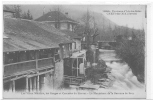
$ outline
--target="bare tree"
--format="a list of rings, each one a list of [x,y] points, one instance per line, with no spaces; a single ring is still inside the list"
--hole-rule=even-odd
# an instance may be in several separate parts
[[[95,40],[96,36],[100,35],[98,34],[97,33],[98,30],[96,26],[97,25],[95,21],[95,18],[94,17],[90,15],[89,11],[87,9],[87,12],[83,15],[82,20],[84,22],[85,26],[84,30],[84,34],[86,38],[86,40],[87,48],[88,48],[90,44],[95,42]]]

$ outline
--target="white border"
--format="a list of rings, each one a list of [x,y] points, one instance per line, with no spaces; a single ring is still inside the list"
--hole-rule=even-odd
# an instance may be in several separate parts
[[[146,57],[147,55],[147,99],[153,99],[153,66],[152,62],[153,58],[153,30],[152,26],[153,20],[153,3],[151,3],[151,0],[123,0],[125,1],[119,0],[106,0],[108,1],[102,0],[55,0],[39,1],[38,3],[38,0],[33,0],[21,2],[21,0],[8,0],[10,1],[5,1],[1,2],[0,12],[1,16],[0,22],[3,22],[3,17],[2,6],[2,2],[3,4],[7,3],[21,4],[21,3],[28,4],[32,4],[30,3],[37,4],[79,4],[85,5],[83,4],[99,4],[97,5],[103,4],[107,5],[120,4],[118,5],[125,4],[123,5],[130,4],[134,5],[137,4],[148,4],[148,8],[147,21],[147,33],[146,37],[147,51]],[[0,99],[4,98],[3,97],[3,93],[2,80],[3,77],[2,72],[3,62],[2,58],[3,44],[2,40],[0,40],[0,46],[1,50],[0,57],[1,57],[0,64],[1,65],[0,68],[0,80],[1,78],[0,85],[0,91],[1,89],[0,95]],[[0,26],[1,33],[0,36],[1,37],[0,39],[2,39],[3,29],[3,23],[1,23]]]

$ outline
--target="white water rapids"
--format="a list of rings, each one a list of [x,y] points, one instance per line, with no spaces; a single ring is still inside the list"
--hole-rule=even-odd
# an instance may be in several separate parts
[[[111,72],[112,77],[114,77],[114,82],[112,86],[111,88],[110,86],[110,89],[117,90],[134,90],[136,89],[145,90],[145,85],[141,83],[137,80],[137,78],[132,72],[129,66],[125,63],[122,63],[114,60],[120,60],[118,59],[117,59],[115,54],[114,51],[105,50],[101,50],[103,51],[100,51],[100,54],[99,59],[101,59],[105,61],[106,61],[106,65],[112,69]]]

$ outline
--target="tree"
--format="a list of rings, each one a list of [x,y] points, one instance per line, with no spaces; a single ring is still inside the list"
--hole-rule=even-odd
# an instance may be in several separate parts
[[[27,15],[25,11],[22,15],[22,17],[23,19],[27,19]]]
[[[30,12],[30,10],[28,10],[27,13],[27,19],[32,20],[33,18]]]
[[[83,32],[84,36],[85,37],[86,37],[85,41],[86,39],[85,43],[86,41],[87,47],[89,50],[89,46],[92,45],[90,44],[96,42],[94,41],[95,39],[99,34],[97,34],[98,29],[96,25],[97,25],[95,21],[95,18],[92,16],[91,15],[87,9],[87,12],[83,15],[82,20],[82,21],[84,24],[84,34]]]
[[[29,9],[27,12],[27,18],[29,19],[31,15]]]
[[[140,82],[144,82],[144,68],[145,64],[144,66],[145,59],[144,56],[145,58],[144,47],[144,41],[143,41],[135,36],[134,37],[135,39],[130,40],[122,39],[124,40],[120,41],[120,45],[116,48],[116,53],[118,57],[119,57],[127,63],[132,70],[133,73],[136,77],[137,75],[137,77]]]
[[[14,12],[13,17],[17,18],[21,18],[21,15],[22,11],[19,5],[14,5],[15,14]]]
[[[103,77],[104,73],[106,70],[107,64],[106,66],[105,61],[101,60],[101,62],[100,60],[96,66],[91,66],[90,68],[86,69],[87,80],[89,80],[93,83],[96,84],[98,81],[100,79],[104,77],[104,75]]]
[[[29,10],[28,9],[27,13],[25,12],[22,14],[22,18],[25,19],[32,20],[33,18]]]

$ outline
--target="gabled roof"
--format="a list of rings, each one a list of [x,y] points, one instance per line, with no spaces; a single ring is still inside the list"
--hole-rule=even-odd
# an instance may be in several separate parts
[[[3,10],[4,12],[8,12],[15,13],[14,9],[12,9],[8,6],[7,5],[3,5]]]
[[[33,21],[20,19],[10,18],[4,18],[4,27],[3,50],[4,50],[3,52],[17,51],[30,50],[47,49],[48,48],[55,48],[59,47],[59,44],[64,43],[69,43],[73,42],[73,41],[66,37],[66,35],[58,30],[54,28],[50,28],[50,30],[47,30],[47,25],[45,24]],[[8,38],[5,38],[6,37]]]
[[[66,15],[59,11],[51,11],[47,13],[40,17],[35,20],[38,21],[45,21],[56,22],[60,21],[58,22],[65,22],[78,23],[76,21],[70,18]]]

